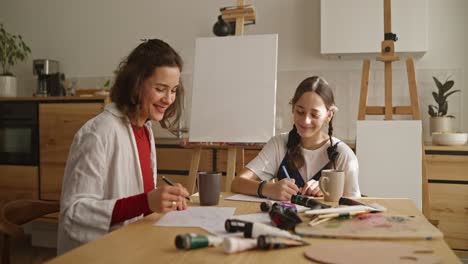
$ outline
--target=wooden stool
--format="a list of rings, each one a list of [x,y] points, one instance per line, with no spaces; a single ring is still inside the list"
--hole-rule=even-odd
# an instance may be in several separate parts
[[[4,240],[2,250],[2,263],[6,264],[10,262],[10,238],[20,238],[25,235],[22,225],[45,215],[60,211],[60,206],[58,201],[52,201],[52,202],[37,200],[14,200],[3,205],[0,211],[0,231],[4,237]]]

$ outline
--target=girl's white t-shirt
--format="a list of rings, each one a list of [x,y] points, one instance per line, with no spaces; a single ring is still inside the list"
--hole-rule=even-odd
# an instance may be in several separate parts
[[[286,146],[288,138],[288,133],[283,133],[271,138],[257,156],[245,166],[252,171],[262,180],[270,180],[276,177],[280,165],[286,154],[287,150]],[[345,171],[344,196],[351,197],[361,197],[358,181],[359,166],[357,158],[351,148],[343,142],[339,142],[337,149],[339,155],[336,164],[336,169]],[[313,150],[306,149],[301,147],[305,160],[305,164],[299,171],[305,182],[310,181],[314,175],[324,167],[329,161],[327,153],[327,149],[330,145],[329,140],[327,143],[317,149]],[[333,145],[340,141],[338,138],[332,137]]]

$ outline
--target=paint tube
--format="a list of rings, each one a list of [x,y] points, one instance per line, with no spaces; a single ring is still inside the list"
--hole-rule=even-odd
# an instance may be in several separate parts
[[[291,234],[289,232],[275,227],[260,223],[247,223],[245,224],[244,237],[247,238],[255,238],[261,235],[271,235],[290,238],[298,240],[302,239],[299,236]]]
[[[270,212],[275,204],[279,205],[284,208],[282,209],[286,209],[288,208],[296,213],[297,213],[297,209],[295,204],[286,202],[281,202],[265,201],[260,204],[260,208],[262,212]]]
[[[214,236],[200,235],[199,234],[187,233],[188,234],[177,235],[175,241],[176,248],[181,249],[188,249],[186,250],[200,248],[211,246],[216,246],[220,245],[223,241],[222,242],[222,238]]]
[[[281,229],[288,230],[293,230],[297,224],[301,223],[302,221],[295,211],[289,206],[285,205],[287,206],[277,203],[274,203],[269,213],[270,218],[274,226],[275,226]]]
[[[270,249],[278,249],[291,247],[298,246],[308,245],[308,243],[304,241],[300,240],[296,240],[288,238],[268,235],[260,235],[257,239],[257,245],[259,249],[267,250]]]
[[[361,202],[350,199],[345,197],[341,197],[339,200],[338,204],[341,205],[346,205],[350,206],[355,205],[361,205],[365,206],[365,204],[361,203]]]
[[[223,243],[224,252],[227,253],[234,253],[244,251],[258,247],[257,246],[257,239],[242,238],[234,237],[230,237],[228,238],[224,238]]]
[[[272,206],[275,203],[272,201],[265,201],[260,204],[260,208],[262,212],[268,212],[270,211]]]
[[[291,203],[292,203],[308,207],[312,209],[319,209],[330,208],[331,206],[321,203],[314,199],[306,196],[298,195],[292,195],[291,199]]]
[[[251,223],[246,221],[235,219],[227,219],[225,222],[225,228],[226,232],[232,233],[237,232],[244,232],[245,228],[245,223]]]

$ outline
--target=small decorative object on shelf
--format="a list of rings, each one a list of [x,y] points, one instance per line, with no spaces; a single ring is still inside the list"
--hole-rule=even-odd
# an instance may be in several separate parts
[[[228,23],[223,20],[222,15],[219,15],[218,17],[218,21],[214,24],[213,29],[213,33],[217,36],[223,36],[234,35],[234,31],[232,26]]]
[[[458,90],[449,91],[454,85],[454,81],[447,79],[443,84],[435,77],[433,77],[435,83],[438,89],[437,93],[436,91],[432,92],[433,97],[437,104],[438,105],[428,105],[428,112],[431,117],[430,122],[430,133],[437,132],[452,132],[452,119],[455,118],[453,115],[447,115],[448,109],[448,104],[447,97],[457,92],[461,92]]]
[[[251,5],[244,5],[244,0],[238,0],[236,6],[233,6],[220,8],[221,15],[218,16],[218,21],[214,24],[213,29],[213,33],[217,36],[243,35],[244,25],[250,25],[255,24],[256,14],[254,7]]]
[[[0,97],[16,97],[17,95],[16,86],[17,88],[17,82],[16,78],[10,69],[19,61],[24,61],[29,53],[31,53],[31,50],[23,40],[21,35],[13,35],[9,33],[4,29],[3,24],[0,24],[0,63],[1,67],[0,76]]]
[[[455,132],[433,132],[432,135],[432,143],[435,145],[453,146],[462,145],[466,144],[468,138],[468,134],[467,133]]]

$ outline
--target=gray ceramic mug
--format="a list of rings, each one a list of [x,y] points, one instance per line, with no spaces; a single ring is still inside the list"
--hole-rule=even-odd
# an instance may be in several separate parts
[[[221,173],[213,172],[198,172],[198,181],[199,195],[200,205],[204,206],[217,205],[219,201],[220,189]]]

